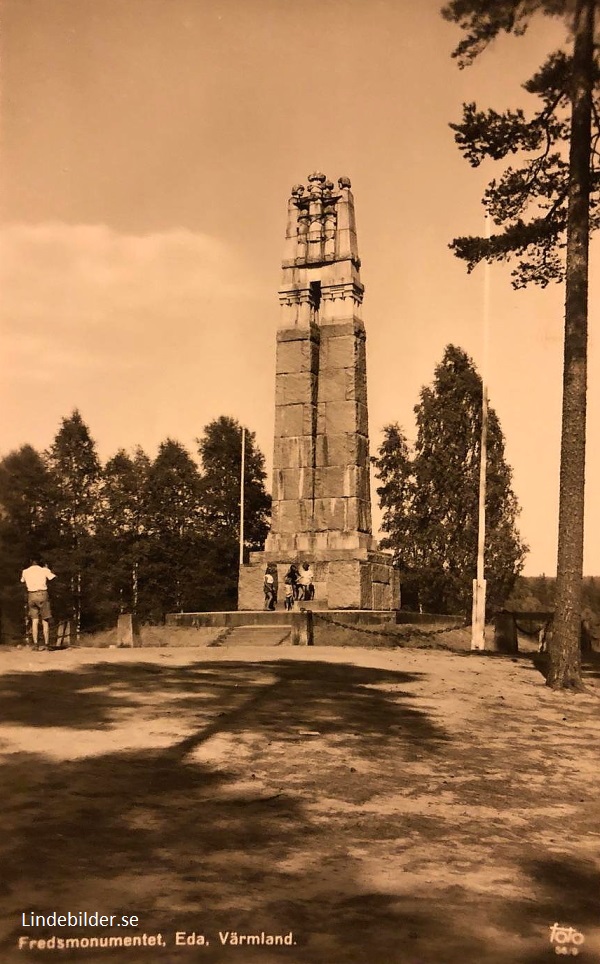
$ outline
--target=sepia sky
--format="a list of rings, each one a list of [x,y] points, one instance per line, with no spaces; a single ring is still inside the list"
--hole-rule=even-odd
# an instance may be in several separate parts
[[[317,168],[333,179],[350,176],[356,204],[367,332],[371,450],[375,452],[383,424],[398,420],[411,439],[415,433],[413,409],[449,341],[461,346],[482,366],[483,269],[469,275],[447,248],[454,235],[483,232],[482,186],[494,175],[493,165],[473,171],[457,152],[448,123],[460,118],[462,101],[473,100],[500,109],[530,100],[520,86],[561,39],[560,24],[542,20],[524,39],[502,38],[473,67],[461,72],[449,56],[459,32],[441,19],[436,0],[16,0],[2,0],[2,52],[1,394],[0,456],[25,443],[46,449],[64,417],[78,406],[104,459],[139,444],[153,457],[161,440],[173,436],[195,452],[194,440],[211,419],[227,413],[254,429],[270,468],[274,410],[274,350],[287,198],[292,185]],[[524,572],[555,574],[562,363],[563,290],[559,287],[515,293],[510,286],[510,267],[491,268],[489,401],[499,414],[521,510],[520,528],[531,549]],[[599,272],[593,267],[591,292],[586,541],[585,572],[600,574],[600,459],[596,443],[600,430],[600,365],[596,327]]]

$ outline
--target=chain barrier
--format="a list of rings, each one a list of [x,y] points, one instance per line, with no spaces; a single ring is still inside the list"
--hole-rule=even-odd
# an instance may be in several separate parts
[[[546,634],[551,626],[553,621],[553,616],[549,619],[542,619],[535,621],[544,625],[540,628],[534,629],[524,629],[515,618],[515,625],[518,632],[526,636],[534,638],[539,636],[541,630]],[[534,620],[530,620],[531,623]]]
[[[416,628],[415,624],[395,624],[399,626],[407,626],[407,633],[385,631],[385,629],[371,629],[364,627],[341,622],[323,614],[316,610],[312,610],[313,617],[340,628],[367,635],[376,636],[383,636],[395,639],[397,643],[401,640],[403,636],[408,636],[428,639],[459,629],[466,628],[466,623],[444,627],[440,629],[424,631]]]

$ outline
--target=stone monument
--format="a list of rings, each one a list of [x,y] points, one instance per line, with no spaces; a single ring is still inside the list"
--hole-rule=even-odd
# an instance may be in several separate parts
[[[365,329],[361,315],[364,288],[361,282],[353,197],[349,178],[338,179],[338,190],[321,172],[308,176],[308,186],[295,185],[289,199],[282,285],[279,293],[281,316],[277,337],[272,521],[264,552],[252,552],[249,563],[240,568],[238,609],[262,609],[264,569],[268,563],[277,563],[281,599],[284,575],[291,563],[309,562],[314,570],[315,607],[331,609],[391,610],[400,607],[398,575],[388,554],[377,550],[372,533],[371,515]]]

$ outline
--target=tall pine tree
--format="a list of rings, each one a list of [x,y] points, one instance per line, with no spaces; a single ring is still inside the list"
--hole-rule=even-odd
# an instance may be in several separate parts
[[[502,32],[523,34],[537,13],[564,19],[572,49],[552,52],[524,88],[540,101],[540,108],[528,119],[522,110],[479,111],[474,103],[464,105],[463,122],[454,125],[457,144],[473,167],[486,158],[503,161],[510,155],[519,155],[519,166],[508,165],[499,179],[490,183],[483,200],[499,231],[489,239],[462,236],[452,243],[456,255],[466,260],[470,269],[481,260],[518,258],[512,281],[517,288],[533,282],[545,286],[550,280],[565,280],[565,319],[556,607],[547,683],[554,688],[581,688],[580,635],[582,605],[587,369],[588,271],[589,233],[600,224],[598,154],[600,73],[594,39],[597,0],[453,0],[443,8],[444,17],[460,25],[465,34],[454,53],[462,67],[468,65]]]
[[[471,615],[472,579],[476,574],[482,402],[482,385],[471,359],[459,348],[449,344],[436,370],[433,385],[422,389],[419,403],[416,407],[417,437],[411,459],[403,434],[396,426],[388,427],[376,464],[382,484],[378,490],[383,511],[384,545],[394,549],[403,579],[412,594],[418,589],[419,607],[430,612]],[[518,506],[511,484],[511,471],[504,457],[504,438],[495,412],[490,407],[488,415],[488,439],[485,562],[488,610],[492,611],[500,606],[508,595],[521,568],[526,550],[516,529]]]
[[[236,608],[237,602],[238,568],[240,524],[240,498],[242,426],[232,417],[222,416],[205,426],[203,436],[197,440],[202,465],[200,486],[203,520],[210,550],[207,562],[215,590],[219,587],[220,593],[216,603],[219,608]],[[245,438],[244,483],[244,550],[262,549],[267,533],[271,500],[265,489],[264,457],[256,443],[255,433],[246,429]]]
[[[70,417],[62,419],[61,426],[47,454],[47,461],[52,477],[59,544],[53,560],[55,571],[61,578],[57,587],[62,593],[62,615],[72,615],[79,633],[83,611],[91,615],[91,582],[89,575],[93,568],[93,539],[96,528],[101,470],[95,443],[78,410],[74,410]]]
[[[104,558],[104,578],[109,587],[109,605],[113,613],[127,611],[140,612],[139,581],[147,562],[148,555],[147,551],[149,532],[148,501],[148,479],[150,459],[139,447],[132,458],[122,449],[106,463],[102,475],[102,487],[96,543],[98,555]]]
[[[242,427],[234,418],[222,416],[205,426],[203,436],[197,440],[202,469],[201,474],[201,486],[203,513],[207,529],[214,536],[225,535],[239,538]],[[256,443],[255,433],[246,429],[245,438],[244,480],[245,544],[248,549],[261,549],[268,531],[268,520],[271,502],[264,485],[266,477],[263,455]]]
[[[148,557],[140,571],[139,590],[143,601],[142,612],[155,620],[170,611],[192,611],[202,609],[201,596],[204,541],[202,537],[202,522],[200,508],[199,468],[184,446],[172,439],[167,439],[161,444],[156,458],[149,468],[147,477]]]

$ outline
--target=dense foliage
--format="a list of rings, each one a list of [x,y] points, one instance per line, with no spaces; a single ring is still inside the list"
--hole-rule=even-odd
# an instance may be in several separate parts
[[[178,442],[167,438],[152,461],[140,448],[132,455],[120,450],[102,466],[93,439],[78,410],[63,421],[49,451],[40,454],[28,445],[0,460],[0,582],[3,641],[23,635],[25,594],[19,582],[21,571],[38,555],[58,574],[51,587],[54,616],[73,619],[83,632],[114,625],[118,612],[134,611],[145,621],[160,621],[167,611],[194,611],[235,608],[237,603],[242,427],[232,418],[221,417],[207,425],[198,441],[201,464]],[[262,548],[268,527],[270,499],[265,490],[264,460],[252,432],[246,430],[245,487],[245,550]]]
[[[384,547],[393,549],[402,577],[404,603],[430,612],[471,615],[472,583],[477,567],[479,476],[481,441],[482,383],[470,358],[459,348],[449,344],[430,387],[423,387],[416,410],[417,436],[412,455],[399,425],[388,425],[375,463],[381,484],[377,490],[383,512]],[[488,417],[485,571],[487,582],[487,605],[490,612],[502,605],[522,567],[526,550],[515,527],[519,508],[511,484],[511,471],[504,458],[504,439],[497,416],[490,407]]]

